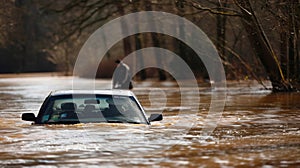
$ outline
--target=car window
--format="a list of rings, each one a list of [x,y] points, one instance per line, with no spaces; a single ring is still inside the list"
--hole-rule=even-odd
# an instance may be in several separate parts
[[[141,123],[145,124],[147,122],[142,111],[133,97],[125,96],[119,96],[99,95],[95,96],[85,95],[78,95],[74,96],[68,95],[70,96],[55,96],[51,97],[47,105],[42,117],[42,123],[78,123],[101,122],[112,122],[137,123]]]

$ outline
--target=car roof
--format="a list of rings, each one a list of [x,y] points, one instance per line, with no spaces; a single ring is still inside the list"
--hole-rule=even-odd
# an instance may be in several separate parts
[[[110,95],[127,96],[134,96],[134,95],[131,91],[127,90],[120,90],[114,89],[110,89],[108,90],[62,90],[54,91],[49,94],[52,96],[56,96],[67,95],[76,94],[93,95],[97,94],[98,95]]]

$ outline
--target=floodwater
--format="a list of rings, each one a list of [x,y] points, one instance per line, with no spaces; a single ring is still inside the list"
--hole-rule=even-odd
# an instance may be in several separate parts
[[[182,107],[180,101],[180,91],[173,82],[158,83],[154,82],[147,82],[139,83],[133,90],[149,115],[151,113],[163,113],[165,119],[160,122],[153,122],[151,126],[128,124],[87,124],[65,125],[33,125],[29,122],[20,120],[21,113],[32,112],[36,114],[43,100],[51,90],[72,89],[72,77],[28,77],[24,78],[0,78],[0,167],[210,167],[300,167],[300,93],[284,93],[272,94],[268,91],[262,90],[260,85],[252,82],[248,83],[228,83],[226,103],[222,117],[218,122],[217,126],[211,134],[204,136],[202,128],[210,106],[212,90],[204,85],[199,87],[200,94],[190,93],[191,106]],[[100,80],[95,82],[95,88],[110,88],[110,81]],[[200,107],[194,105],[193,97],[200,97]],[[79,79],[83,85],[90,81],[85,79]],[[182,91],[189,92],[189,87]],[[183,115],[186,120],[180,120]],[[180,116],[181,111],[185,111]],[[184,122],[181,126],[180,122]]]

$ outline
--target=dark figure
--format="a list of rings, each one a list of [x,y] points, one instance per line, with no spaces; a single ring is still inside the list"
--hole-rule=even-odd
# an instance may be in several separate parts
[[[127,65],[121,61],[120,60],[116,60],[115,63],[119,64],[118,65],[114,74],[113,79],[113,89],[131,89],[133,88],[132,84],[131,79],[130,69],[128,65]]]
[[[122,111],[122,105],[118,105],[114,104],[114,103],[113,99],[109,98],[107,99],[106,100],[106,101],[109,105],[109,107],[102,112],[103,116],[106,118],[117,117],[121,117],[123,116],[121,112],[119,111]]]
[[[61,112],[60,118],[63,119],[77,119],[78,121],[78,117],[76,113],[77,105],[75,103],[69,102],[67,103],[65,103],[61,104],[62,114]]]

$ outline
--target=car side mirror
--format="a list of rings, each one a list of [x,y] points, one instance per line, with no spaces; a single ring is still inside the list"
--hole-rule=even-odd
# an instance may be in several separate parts
[[[159,121],[163,120],[163,115],[161,114],[151,114],[149,118],[147,119],[151,122],[155,121]]]
[[[27,121],[35,121],[36,119],[35,115],[33,114],[35,113],[23,113],[22,116],[22,120]]]

